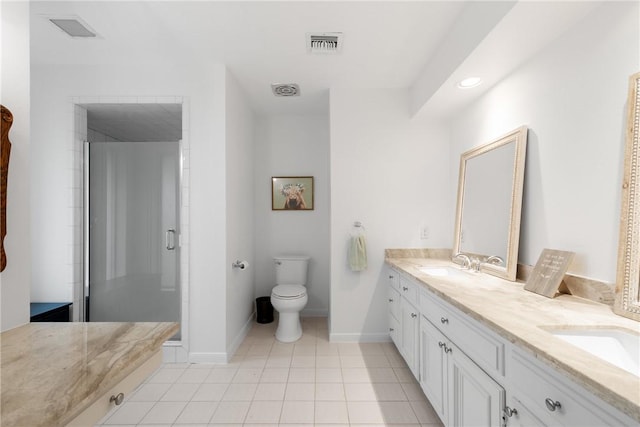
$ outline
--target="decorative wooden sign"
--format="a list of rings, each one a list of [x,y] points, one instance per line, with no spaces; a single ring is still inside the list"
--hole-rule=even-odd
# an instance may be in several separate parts
[[[574,256],[574,252],[563,251],[548,249],[544,249],[541,254],[526,284],[524,289],[544,296],[552,299],[556,294],[566,272]]]
[[[0,272],[5,269],[7,261],[4,246],[4,239],[6,235],[6,217],[7,195],[7,187],[9,160],[11,148],[11,144],[9,140],[9,130],[13,122],[13,114],[5,107],[0,105],[0,150],[1,154],[0,161],[0,245]]]

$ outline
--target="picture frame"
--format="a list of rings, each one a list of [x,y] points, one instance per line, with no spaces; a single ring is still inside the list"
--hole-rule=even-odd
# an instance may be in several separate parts
[[[314,176],[282,176],[270,178],[272,182],[271,189],[272,211],[310,210],[314,210]]]

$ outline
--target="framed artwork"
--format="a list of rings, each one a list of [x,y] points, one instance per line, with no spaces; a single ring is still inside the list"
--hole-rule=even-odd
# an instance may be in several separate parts
[[[304,177],[272,177],[272,210],[276,211],[287,210],[314,210],[314,187],[313,189],[314,179],[311,175]]]

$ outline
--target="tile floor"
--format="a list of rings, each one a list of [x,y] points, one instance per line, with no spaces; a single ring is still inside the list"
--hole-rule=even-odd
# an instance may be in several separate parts
[[[303,337],[295,343],[287,344],[277,342],[274,337],[276,322],[264,325],[255,324],[229,364],[225,365],[185,364],[165,364],[142,384],[118,407],[105,416],[96,427],[209,426],[360,426],[418,426],[441,427],[440,421],[395,347],[392,343],[329,343],[326,318],[304,318],[303,323]]]

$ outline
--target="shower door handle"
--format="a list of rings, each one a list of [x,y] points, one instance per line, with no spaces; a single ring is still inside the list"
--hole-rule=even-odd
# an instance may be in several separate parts
[[[174,229],[168,229],[165,234],[165,245],[167,250],[175,250],[175,236],[176,230]]]

